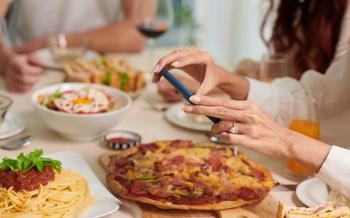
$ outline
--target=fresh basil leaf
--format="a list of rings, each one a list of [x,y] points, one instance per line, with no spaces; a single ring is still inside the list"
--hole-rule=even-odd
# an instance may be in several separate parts
[[[39,157],[43,154],[43,150],[41,149],[37,149],[29,153],[29,158],[33,158],[32,159]]]
[[[61,162],[57,160],[54,160],[50,158],[41,157],[43,153],[43,150],[35,150],[29,153],[30,154],[25,155],[22,153],[18,155],[16,159],[12,159],[5,157],[0,164],[0,169],[15,171],[27,172],[28,171],[34,167],[40,172],[42,172],[43,168],[46,166],[50,166],[54,169],[59,172],[61,171]]]
[[[34,162],[35,165],[37,170],[40,172],[42,172],[42,171],[44,167],[44,163],[42,159],[36,159]]]
[[[28,158],[24,160],[22,165],[22,169],[20,169],[24,172],[26,172],[30,170],[33,166],[34,165],[32,160]]]
[[[4,159],[2,163],[3,167],[3,169],[8,170],[8,169],[12,171],[19,171],[19,169],[17,165],[17,161],[13,159],[5,158]]]
[[[24,162],[26,158],[24,154],[22,153],[20,153],[17,157],[17,166],[19,169],[21,171],[23,167],[21,166],[23,166],[23,162]]]
[[[51,159],[52,158],[42,158],[43,162],[45,166],[50,166],[56,170],[56,171],[61,172],[61,165],[62,165],[60,161]]]

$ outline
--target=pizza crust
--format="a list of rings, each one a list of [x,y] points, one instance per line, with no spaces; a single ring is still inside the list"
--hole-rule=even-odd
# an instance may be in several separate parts
[[[249,201],[245,201],[241,199],[234,201],[224,201],[217,203],[212,204],[196,205],[186,205],[174,204],[170,202],[165,202],[145,197],[138,197],[130,195],[125,187],[122,186],[119,182],[114,179],[112,175],[107,175],[107,183],[113,192],[116,193],[122,197],[130,200],[150,204],[162,209],[170,209],[193,210],[221,210],[239,207],[248,205],[256,203],[263,199],[265,195],[260,198],[253,200]]]

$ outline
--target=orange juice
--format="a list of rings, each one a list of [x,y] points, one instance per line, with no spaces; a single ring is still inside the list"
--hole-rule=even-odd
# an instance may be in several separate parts
[[[289,125],[289,129],[300,133],[315,139],[319,140],[320,138],[320,124],[316,122],[308,120],[302,120],[296,119],[298,120],[292,120]]]
[[[320,137],[320,124],[316,122],[308,120],[296,119],[297,120],[292,120],[289,125],[289,129],[300,133],[315,139],[319,139]],[[293,171],[298,173],[305,174],[312,172],[307,168],[301,164],[297,162],[292,160],[288,160],[287,165],[288,168]]]

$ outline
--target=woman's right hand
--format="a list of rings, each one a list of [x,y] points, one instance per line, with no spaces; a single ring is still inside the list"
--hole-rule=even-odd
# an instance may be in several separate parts
[[[209,53],[201,51],[198,49],[185,49],[181,50],[174,51],[160,59],[154,69],[154,75],[153,82],[156,83],[160,81],[160,73],[161,69],[166,68],[170,70],[174,68],[180,69],[188,74],[201,83],[195,94],[205,95],[220,84],[222,79],[223,68],[218,67]]]

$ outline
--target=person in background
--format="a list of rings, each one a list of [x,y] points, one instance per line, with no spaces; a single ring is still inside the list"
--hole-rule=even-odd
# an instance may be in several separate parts
[[[348,0],[326,0],[322,1],[312,0],[299,1],[291,0],[281,0],[276,8],[274,0],[269,0],[270,5],[264,17],[261,27],[261,35],[270,53],[277,53],[285,55],[287,58],[291,77],[299,79],[306,70],[312,69],[324,74],[331,63],[339,59],[342,55],[346,53],[348,42],[350,38],[350,5]],[[259,72],[259,63],[249,60],[242,60],[236,67],[234,72],[240,75],[258,78]],[[171,102],[181,101],[181,96],[175,90],[166,80],[162,80],[158,86],[159,93],[163,96],[166,101]],[[182,76],[175,75],[179,79],[191,89],[196,90],[199,86],[198,82]],[[274,17],[276,12],[276,17],[273,24],[271,37],[268,39],[264,36],[264,32],[269,22],[269,18]]]
[[[7,22],[10,36],[15,53],[29,53],[41,48],[45,47],[47,37],[54,34],[63,33],[67,35],[67,40],[73,43],[81,41],[88,40],[90,44],[90,49],[94,50],[101,53],[120,52],[137,52],[142,50],[145,44],[146,40],[136,29],[132,21],[133,0],[89,0],[91,1],[77,0],[73,1],[69,0],[51,0],[49,4],[46,0],[13,0]]]
[[[41,62],[31,55],[19,55],[15,54],[12,50],[7,47],[0,37],[0,72],[4,79],[6,86],[9,91],[20,92],[25,92],[30,90],[34,84],[38,79],[42,73]],[[0,3],[0,20],[4,18],[8,7],[8,1],[2,0]]]
[[[0,10],[5,14],[8,12],[7,19],[8,29],[12,50],[8,48],[1,42],[1,50],[0,54],[1,62],[0,71],[4,77],[6,86],[9,91],[18,92],[25,92],[30,91],[42,74],[41,64],[32,53],[33,52],[46,46],[47,37],[54,34],[65,33],[69,42],[73,45],[82,41],[89,41],[90,50],[91,49],[101,53],[116,52],[136,52],[143,49],[146,39],[137,31],[132,22],[132,8],[133,0],[94,0],[88,1],[52,0],[49,4],[43,0],[15,0],[11,1],[10,10],[7,10],[8,0],[1,0]]]

